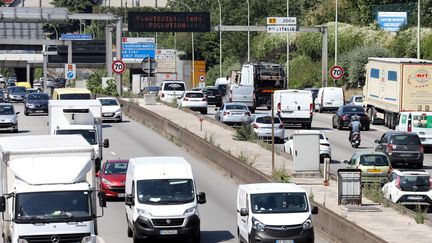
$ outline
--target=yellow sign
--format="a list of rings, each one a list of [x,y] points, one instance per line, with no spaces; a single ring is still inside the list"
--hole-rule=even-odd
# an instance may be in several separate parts
[[[198,87],[200,82],[201,82],[205,83],[206,79],[206,61],[201,60],[197,60],[193,63],[195,63],[194,68],[194,73],[192,74],[194,78],[193,80],[192,87]]]

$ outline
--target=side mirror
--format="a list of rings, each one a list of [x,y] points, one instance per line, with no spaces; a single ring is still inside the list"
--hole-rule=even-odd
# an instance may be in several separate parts
[[[313,206],[311,212],[313,215],[318,214],[318,207],[317,206]]]
[[[104,192],[100,192],[98,193],[99,203],[100,207],[105,208],[106,206],[106,194]]]
[[[134,198],[132,194],[127,194],[125,197],[125,204],[128,206],[134,206]]]
[[[197,197],[197,201],[199,204],[203,204],[206,203],[206,194],[203,192],[199,192],[201,193],[198,193]]]
[[[6,209],[6,200],[5,196],[1,196],[3,197],[0,197],[0,212],[4,213]]]
[[[374,142],[378,144],[380,144],[380,140],[375,140]]]
[[[106,148],[110,147],[109,146],[109,139],[104,139],[103,143],[103,147]]]
[[[243,216],[248,216],[248,209],[244,208],[241,208],[240,211],[240,216],[245,217]]]
[[[345,164],[349,164],[349,161],[347,160],[343,160],[344,165]]]
[[[20,112],[16,112],[16,114],[20,114]]]

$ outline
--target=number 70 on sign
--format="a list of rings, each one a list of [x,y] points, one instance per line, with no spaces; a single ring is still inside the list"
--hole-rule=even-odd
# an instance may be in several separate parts
[[[344,75],[344,69],[340,66],[333,66],[330,70],[330,74],[333,79],[337,80],[341,79]]]
[[[121,74],[125,71],[126,67],[125,63],[119,60],[117,60],[112,63],[112,68],[113,72],[115,72],[117,74]]]

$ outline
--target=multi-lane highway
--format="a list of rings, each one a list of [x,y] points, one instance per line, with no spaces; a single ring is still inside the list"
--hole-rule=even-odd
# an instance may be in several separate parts
[[[212,167],[212,165],[206,162],[205,158],[198,158],[188,153],[168,140],[162,137],[152,130],[132,120],[127,119],[122,123],[104,123],[104,137],[110,139],[110,148],[104,150],[104,159],[110,159],[127,158],[139,156],[180,156],[184,157],[191,163],[197,182],[198,191],[206,192],[207,196],[207,203],[199,207],[202,218],[202,242],[206,243],[227,242],[238,242],[237,238],[236,213],[236,197],[237,183],[225,176],[222,170]],[[132,239],[127,237],[127,230],[124,207],[124,203],[122,200],[109,202],[104,216],[99,222],[99,234],[105,243],[115,243],[132,242]],[[19,126],[20,132],[17,134],[1,133],[0,136],[48,134],[48,116],[35,116],[27,117],[23,115],[23,104],[15,104],[16,109],[22,113],[19,116]],[[316,242],[327,242],[322,236],[317,235]]]

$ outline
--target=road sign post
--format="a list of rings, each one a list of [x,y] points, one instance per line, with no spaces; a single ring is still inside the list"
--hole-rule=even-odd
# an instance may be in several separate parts
[[[125,63],[123,61],[117,60],[113,62],[112,67],[113,72],[117,74],[121,74],[125,71],[126,67]]]
[[[338,80],[342,78],[344,75],[344,69],[340,66],[334,66],[330,69],[330,73],[331,77],[335,80]]]

